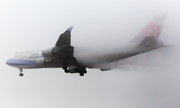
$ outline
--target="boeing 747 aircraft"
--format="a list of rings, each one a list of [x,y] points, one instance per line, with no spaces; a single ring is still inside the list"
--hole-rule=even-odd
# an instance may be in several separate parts
[[[94,54],[89,54],[85,51],[78,52],[77,48],[72,45],[71,44],[71,32],[73,27],[68,28],[64,33],[60,35],[54,47],[40,51],[29,51],[19,52],[15,53],[15,55],[6,61],[6,64],[13,67],[18,68],[20,71],[20,76],[23,76],[23,69],[42,68],[61,68],[67,73],[79,73],[80,76],[85,76],[83,75],[87,73],[86,68],[98,68],[102,71],[107,71],[112,69],[111,65],[108,68],[108,64],[139,54],[159,48],[164,47],[168,47],[167,45],[163,45],[163,43],[162,42],[158,40],[164,23],[166,18],[167,14],[158,14],[154,19],[147,24],[147,26],[140,31],[139,34],[134,37],[127,45],[122,46],[121,45],[117,51],[113,52],[99,54],[93,53]]]

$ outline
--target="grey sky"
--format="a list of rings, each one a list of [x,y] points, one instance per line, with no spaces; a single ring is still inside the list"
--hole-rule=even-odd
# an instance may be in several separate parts
[[[0,38],[1,60],[0,65],[1,69],[0,76],[0,107],[5,108],[89,108],[163,108],[180,108],[180,82],[179,78],[180,74],[179,64],[180,56],[179,44],[180,40],[180,16],[179,9],[180,1],[176,0],[106,0],[102,1],[92,0],[66,0],[62,1],[56,0],[5,0],[0,2]],[[168,15],[161,34],[160,40],[167,44],[178,45],[174,48],[172,48],[158,50],[145,54],[139,55],[134,58],[129,58],[137,60],[125,66],[121,65],[119,69],[114,70],[107,72],[101,72],[96,69],[88,69],[88,73],[83,78],[76,74],[72,75],[66,74],[60,69],[46,69],[24,70],[25,77],[21,78],[18,76],[19,70],[10,67],[5,64],[6,59],[12,56],[16,52],[26,50],[42,50],[53,46],[61,33],[65,31],[68,27],[73,26],[72,35],[72,44],[84,48],[89,48],[98,47],[103,48],[116,46],[128,42],[158,13],[168,13]],[[150,57],[146,58],[149,54],[154,55]],[[126,60],[118,63],[127,63]],[[146,61],[147,67],[143,66]]]

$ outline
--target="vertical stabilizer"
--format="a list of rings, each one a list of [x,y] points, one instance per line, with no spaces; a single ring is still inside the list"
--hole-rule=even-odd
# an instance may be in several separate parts
[[[167,14],[168,13],[161,13],[163,14],[159,14],[154,17],[142,30],[138,33],[131,42],[142,42],[145,38],[150,36],[154,36],[155,40],[158,40],[164,24]]]

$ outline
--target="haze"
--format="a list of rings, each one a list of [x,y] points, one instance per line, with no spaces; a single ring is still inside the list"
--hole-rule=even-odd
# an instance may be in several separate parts
[[[123,0],[125,1],[113,0],[98,1],[96,0],[78,0],[74,1],[70,0],[61,1],[55,0],[15,0],[17,1],[7,0],[0,2],[0,38],[1,60],[0,65],[1,69],[0,76],[0,107],[5,108],[180,108],[180,79],[179,67],[180,53],[179,47],[180,37],[180,19],[179,6],[180,2],[177,0]],[[44,69],[24,70],[25,75],[23,78],[19,77],[19,70],[10,67],[5,64],[5,61],[15,53],[19,51],[36,50],[42,50],[54,46],[60,34],[64,32],[68,27],[73,26],[72,35],[72,45],[76,46],[83,49],[94,49],[94,52],[101,48],[107,51],[128,42],[158,13],[169,13],[160,36],[160,40],[169,45],[176,45],[175,47],[169,48],[164,48],[156,50],[117,62],[119,64],[117,68],[111,71],[103,72],[97,69],[88,69],[88,73],[83,77],[81,77],[77,74],[65,74],[62,69]]]

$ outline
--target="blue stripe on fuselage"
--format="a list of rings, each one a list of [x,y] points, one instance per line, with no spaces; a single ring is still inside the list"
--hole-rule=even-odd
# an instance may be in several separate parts
[[[31,60],[27,60],[13,59],[9,59],[6,61],[6,65],[7,63],[8,65],[16,67],[17,66],[28,66],[29,64],[29,66],[33,65],[34,66],[35,65],[35,61]]]

